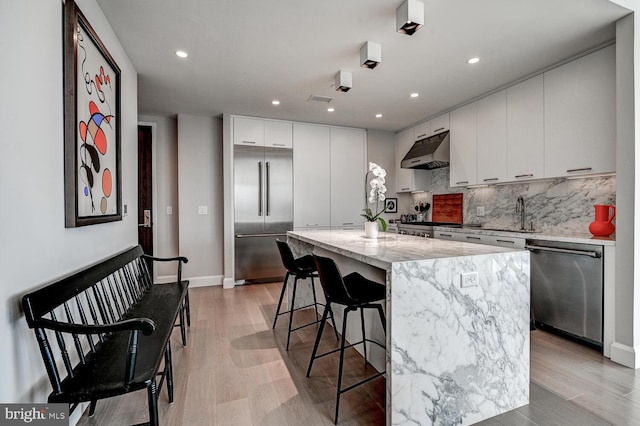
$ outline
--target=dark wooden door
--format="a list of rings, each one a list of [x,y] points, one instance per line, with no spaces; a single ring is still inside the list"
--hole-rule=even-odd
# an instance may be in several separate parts
[[[153,255],[153,222],[154,220],[152,208],[152,128],[149,126],[138,126],[138,241],[146,254]],[[151,275],[153,278],[153,270],[150,270]]]

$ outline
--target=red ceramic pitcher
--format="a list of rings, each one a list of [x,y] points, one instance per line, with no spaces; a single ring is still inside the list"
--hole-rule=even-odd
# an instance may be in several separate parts
[[[616,215],[616,208],[612,205],[594,205],[595,209],[595,220],[589,226],[589,231],[595,236],[602,236],[607,237],[615,232],[615,227],[612,222]],[[612,211],[611,217],[609,215],[610,211]]]

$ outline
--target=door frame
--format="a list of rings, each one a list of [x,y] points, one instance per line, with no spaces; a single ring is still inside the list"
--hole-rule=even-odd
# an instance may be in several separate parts
[[[152,214],[151,221],[152,219],[153,248],[154,256],[157,256],[158,251],[157,242],[158,238],[157,231],[158,233],[157,226],[159,214],[157,199],[157,139],[156,135],[157,131],[157,127],[156,123],[143,121],[138,121],[137,126],[144,126],[151,127],[152,151]],[[153,268],[153,282],[158,282],[158,273],[157,268]],[[138,192],[136,187],[136,210],[138,205]],[[138,224],[137,219],[137,212],[136,215],[136,233]]]

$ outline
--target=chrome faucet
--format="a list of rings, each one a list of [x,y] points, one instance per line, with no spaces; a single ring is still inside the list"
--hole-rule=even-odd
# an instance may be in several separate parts
[[[517,197],[516,213],[520,213],[520,223],[521,227],[520,230],[525,230],[525,207],[524,200],[522,196]]]

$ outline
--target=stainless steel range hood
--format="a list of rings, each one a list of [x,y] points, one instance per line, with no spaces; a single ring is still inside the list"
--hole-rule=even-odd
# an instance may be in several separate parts
[[[402,168],[417,169],[427,169],[429,170],[449,166],[450,154],[449,131],[446,131],[439,134],[425,138],[416,142],[402,160],[401,165]]]

